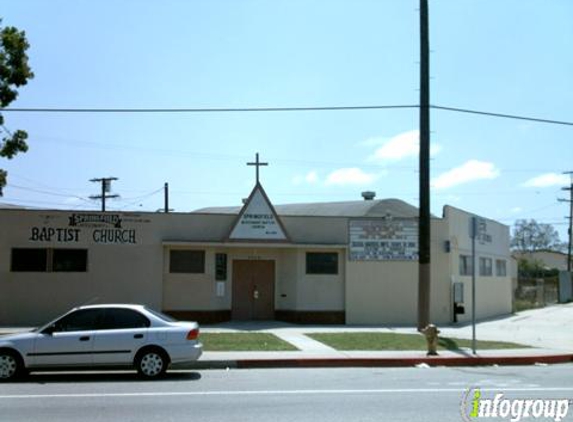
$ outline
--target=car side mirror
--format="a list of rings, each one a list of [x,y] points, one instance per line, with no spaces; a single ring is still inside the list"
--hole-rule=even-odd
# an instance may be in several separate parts
[[[45,328],[42,332],[43,334],[52,335],[56,330],[57,332],[57,328],[55,324],[53,324]]]

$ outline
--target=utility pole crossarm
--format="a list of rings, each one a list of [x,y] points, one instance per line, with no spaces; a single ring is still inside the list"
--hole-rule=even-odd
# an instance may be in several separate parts
[[[116,194],[108,194],[111,190],[111,182],[119,179],[115,177],[108,177],[106,178],[98,178],[90,179],[91,182],[101,183],[101,195],[90,195],[90,199],[98,200],[101,199],[102,205],[101,211],[104,212],[106,211],[106,199],[118,198],[120,196]]]

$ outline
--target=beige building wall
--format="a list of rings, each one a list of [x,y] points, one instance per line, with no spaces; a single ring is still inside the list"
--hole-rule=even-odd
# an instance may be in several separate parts
[[[346,286],[346,318],[348,324],[369,324],[416,325],[418,317],[418,261],[347,261]],[[449,274],[449,258],[444,246],[447,235],[447,224],[441,220],[433,219],[431,230],[431,266],[430,313],[431,321],[438,324],[443,324],[451,321],[451,282]]]
[[[344,311],[344,280],[345,254],[343,249],[283,245],[281,248],[270,245],[261,245],[257,247],[225,245],[214,246],[199,244],[167,242],[164,252],[163,277],[163,309],[173,311],[203,311],[230,310],[232,306],[233,275],[233,261],[238,260],[270,260],[275,262],[275,309],[289,311]],[[169,252],[173,249],[205,250],[205,274],[173,274],[169,272]],[[339,253],[339,275],[306,275],[306,252],[325,252],[335,252]],[[227,279],[224,283],[224,295],[217,297],[217,282],[215,278],[215,253],[227,253]]]
[[[395,261],[391,262],[353,261],[347,262],[346,282],[346,324],[369,324],[410,325],[416,321],[417,285],[417,267],[414,263]]]
[[[110,224],[102,224],[95,227],[79,224],[70,226],[70,218],[79,213],[54,211],[41,211],[27,212],[20,210],[2,210],[2,235],[0,239],[0,324],[31,325],[42,323],[73,307],[89,302],[110,302],[145,303],[160,309],[162,297],[161,279],[162,259],[161,245],[153,228],[154,215],[123,214],[121,224],[122,238],[126,243],[113,242],[113,234],[109,241],[102,239],[109,230],[116,232]],[[87,272],[11,272],[11,256],[13,248],[72,249],[88,249]],[[94,237],[101,241],[95,244]]]
[[[386,324],[415,325],[417,321],[418,269],[417,261],[349,261],[348,238],[349,217],[281,216],[291,241],[281,244],[273,243],[229,242],[226,238],[236,220],[233,214],[98,213],[62,211],[32,211],[16,210],[0,210],[0,324],[34,325],[44,322],[74,306],[90,301],[145,303],[157,309],[176,311],[230,312],[232,306],[233,264],[235,260],[273,260],[275,264],[275,310],[289,312],[345,313],[347,324]],[[446,206],[443,219],[432,219],[431,320],[441,325],[453,319],[452,287],[454,282],[464,283],[466,314],[458,316],[461,321],[470,320],[471,277],[459,275],[459,255],[472,253],[468,230],[471,214]],[[511,312],[511,260],[509,256],[509,227],[487,219],[487,238],[478,245],[478,255],[492,258],[494,276],[477,278],[478,319]],[[78,273],[58,272],[12,272],[10,267],[12,248],[72,248],[88,250],[87,271]],[[169,250],[178,248],[205,250],[205,274],[170,274],[169,269]],[[334,275],[306,275],[306,252],[338,252],[339,272]],[[215,281],[215,253],[227,253],[227,280]],[[507,276],[495,276],[495,259],[506,260]]]
[[[482,319],[512,313],[512,261],[509,249],[509,227],[489,219],[482,219],[484,223],[484,232],[476,241],[476,257],[474,265],[476,265],[476,319]],[[444,209],[444,217],[450,229],[451,259],[450,263],[452,282],[461,282],[464,287],[464,298],[465,314],[458,315],[458,321],[463,322],[471,321],[472,285],[472,275],[460,275],[460,255],[472,256],[472,240],[470,236],[470,220],[474,215],[447,205]],[[487,276],[480,275],[479,258],[491,259],[492,265],[492,276]],[[496,260],[505,261],[506,272],[504,276],[496,275]]]
[[[343,311],[345,308],[345,277],[346,255],[344,250],[320,249],[300,249],[297,251],[296,306],[296,310],[303,311]],[[306,252],[337,252],[339,266],[337,275],[324,275],[306,274]]]

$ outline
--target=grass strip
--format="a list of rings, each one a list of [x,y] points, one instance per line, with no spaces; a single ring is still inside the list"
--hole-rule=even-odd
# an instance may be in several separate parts
[[[390,350],[395,351],[414,350],[427,351],[427,344],[424,336],[420,334],[380,333],[373,332],[351,333],[319,333],[307,334],[308,336],[337,350],[344,351],[383,351]],[[459,350],[462,348],[471,348],[471,340],[442,337],[439,337],[438,350]],[[486,341],[478,340],[475,347],[479,350],[490,349],[505,349],[528,348],[529,346],[506,342],[494,341]]]
[[[200,339],[204,347],[204,351],[298,351],[296,347],[282,340],[273,334],[263,333],[201,333]]]

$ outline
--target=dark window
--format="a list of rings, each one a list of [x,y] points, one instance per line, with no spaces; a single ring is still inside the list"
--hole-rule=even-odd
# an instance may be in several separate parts
[[[11,272],[87,272],[87,259],[88,253],[86,249],[62,249],[40,248],[12,248]]]
[[[205,252],[197,250],[170,250],[170,273],[204,273],[205,265]]]
[[[58,272],[87,272],[87,250],[83,249],[53,249],[53,271]]]
[[[55,331],[73,331],[96,330],[99,326],[101,322],[103,314],[103,309],[84,309],[75,311],[65,316],[54,324]]]
[[[306,255],[306,274],[338,274],[338,253],[334,252],[335,253],[323,253],[308,252]]]
[[[492,271],[492,259],[490,258],[484,258],[480,257],[479,260],[479,272],[480,276],[492,276],[493,272]]]
[[[471,276],[473,273],[473,261],[472,256],[464,255],[460,255],[459,266],[460,271],[460,275],[465,276]]]
[[[227,279],[227,254],[221,253],[217,253],[215,256],[215,270],[216,280],[219,281],[223,281]]]
[[[496,276],[503,277],[507,276],[507,270],[506,261],[504,260],[496,260]]]
[[[158,318],[164,321],[171,322],[176,322],[178,321],[174,318],[161,312],[155,310],[147,307],[145,307],[146,311],[152,314]]]
[[[145,328],[150,326],[150,322],[147,317],[136,311],[130,309],[116,308],[109,308],[105,310],[105,314],[101,328],[104,329],[118,329],[141,328]]]
[[[16,272],[47,272],[47,249],[26,249],[12,248],[11,271]]]

